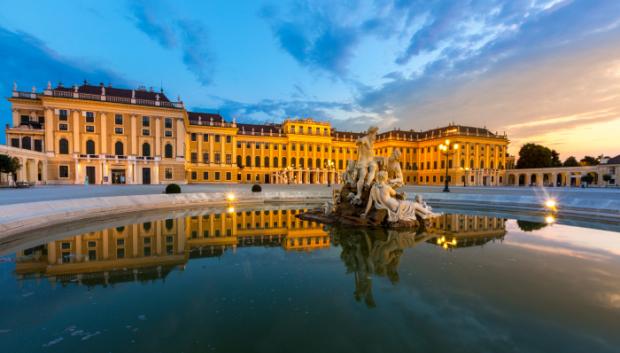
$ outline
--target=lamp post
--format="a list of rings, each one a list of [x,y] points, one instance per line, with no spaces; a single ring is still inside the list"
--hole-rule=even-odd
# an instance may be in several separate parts
[[[458,151],[459,145],[456,143],[452,143],[449,139],[445,139],[444,144],[442,144],[438,147],[445,156],[445,172],[446,170],[445,179],[445,185],[443,191],[444,192],[450,192],[449,188],[448,173],[449,168],[448,167],[448,159],[450,155],[455,153],[457,149]]]
[[[331,177],[330,172],[333,170],[334,166],[334,162],[331,160],[326,160],[325,162],[328,172],[327,178],[328,180],[328,187],[331,187]]]

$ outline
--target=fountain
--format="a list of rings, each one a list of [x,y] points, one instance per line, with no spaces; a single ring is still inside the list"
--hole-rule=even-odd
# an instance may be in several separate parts
[[[328,224],[338,224],[367,227],[408,228],[414,228],[424,224],[426,220],[438,216],[424,201],[421,195],[416,195],[413,200],[408,200],[406,193],[395,191],[403,185],[403,176],[400,164],[401,151],[394,148],[390,157],[375,157],[374,152],[374,142],[378,131],[378,127],[370,127],[366,135],[357,139],[357,161],[349,160],[345,171],[342,176],[340,187],[334,188],[332,199],[324,204],[323,209],[311,211],[298,215],[300,219],[316,221]]]

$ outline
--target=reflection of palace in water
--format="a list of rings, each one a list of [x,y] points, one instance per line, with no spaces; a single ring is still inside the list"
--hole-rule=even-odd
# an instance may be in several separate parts
[[[447,249],[461,247],[480,246],[485,244],[490,241],[497,239],[502,239],[506,233],[505,226],[505,219],[496,217],[471,215],[453,214],[446,214],[431,220],[427,231],[435,236],[428,241]]]
[[[397,284],[399,280],[398,270],[401,256],[406,248],[412,248],[422,243],[438,244],[445,249],[476,246],[481,246],[495,239],[502,239],[506,233],[505,226],[505,219],[496,217],[453,214],[447,214],[433,219],[424,231],[417,232],[408,230],[380,229],[333,229],[333,243],[342,247],[341,258],[349,273],[353,273],[355,278],[355,299],[364,301],[368,307],[376,306],[372,291],[372,275],[388,277],[392,284]]]
[[[193,258],[219,256],[228,250],[234,251],[237,247],[260,246],[277,246],[285,249],[306,251],[329,247],[330,238],[321,225],[314,222],[300,220],[294,216],[304,210],[280,209],[253,211],[236,211],[230,208],[228,212],[194,215],[116,227],[78,235],[44,244],[18,252],[16,258],[16,273],[20,276],[44,276],[59,282],[75,281],[89,285],[161,278],[176,267],[183,269],[188,260]]]

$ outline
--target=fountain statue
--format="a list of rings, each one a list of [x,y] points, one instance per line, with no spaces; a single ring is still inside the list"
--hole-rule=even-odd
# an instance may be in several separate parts
[[[407,200],[407,195],[403,192],[399,192],[395,190],[404,185],[404,179],[400,163],[401,153],[400,149],[393,149],[391,155],[387,157],[374,157],[374,145],[378,129],[371,126],[366,135],[357,139],[358,155],[358,160],[349,160],[342,175],[340,188],[334,188],[331,200],[326,203],[322,209],[308,212],[298,215],[299,218],[331,224],[338,223],[346,225],[359,226],[402,228],[416,227],[427,220],[438,215],[426,204],[421,195],[416,195],[413,200]]]

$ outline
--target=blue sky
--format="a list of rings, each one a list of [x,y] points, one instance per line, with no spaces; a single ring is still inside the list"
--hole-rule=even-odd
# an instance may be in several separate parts
[[[348,1],[199,1],[20,2],[0,0],[0,49],[4,60],[0,73],[0,94],[8,98],[14,80],[20,90],[42,89],[48,81],[69,85],[87,80],[129,87],[140,85],[162,87],[171,98],[180,96],[189,108],[199,110],[219,110],[227,118],[242,121],[277,122],[289,116],[330,120],[339,129],[360,130],[373,123],[381,128],[430,129],[451,122],[485,127],[510,134],[514,153],[523,142],[541,142],[560,151],[563,158],[571,154],[620,154],[620,145],[612,132],[620,130],[620,0],[514,0],[408,1],[404,0]],[[10,121],[9,102],[1,101],[0,112],[2,126]]]

